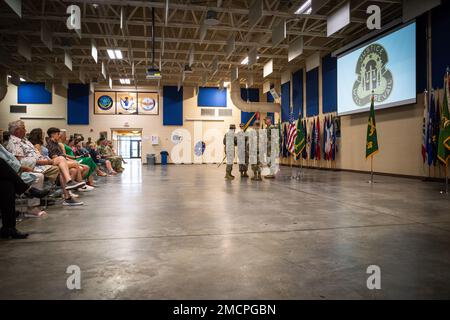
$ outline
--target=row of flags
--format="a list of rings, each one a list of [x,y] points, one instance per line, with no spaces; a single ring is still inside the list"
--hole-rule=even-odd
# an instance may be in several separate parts
[[[289,117],[289,122],[282,127],[279,123],[280,137],[280,156],[288,159],[292,154],[297,160],[301,158],[305,159],[334,161],[336,159],[337,147],[337,122],[338,118],[334,116],[325,116],[322,121],[322,126],[320,119],[317,117],[310,119],[299,119],[295,121],[292,112]]]
[[[448,160],[450,157],[450,127],[448,97],[450,89],[450,78],[447,74],[444,80],[444,98],[441,106],[439,102],[439,95],[434,91],[432,91],[429,97],[425,92],[424,99],[423,134],[421,150],[423,163],[429,166],[436,166],[439,160],[444,165],[448,166]]]
[[[319,118],[307,119],[298,119],[296,125],[292,112],[291,112],[288,125],[284,124],[283,130],[279,122],[280,150],[280,156],[286,158],[294,155],[296,159],[302,159],[322,160],[320,159],[335,161],[337,150],[336,134],[338,129],[337,117],[327,116],[323,119],[323,131],[321,134],[321,123]],[[444,80],[444,96],[442,106],[440,106],[438,97],[433,91],[429,100],[425,94],[425,101],[423,125],[422,154],[423,162],[429,165],[436,165],[438,160],[443,164],[448,167],[450,156],[450,114],[448,101],[450,92],[450,75],[447,74]],[[366,142],[366,159],[372,156],[379,151],[375,115],[374,96],[372,95],[368,122]],[[321,135],[323,139],[321,142]]]

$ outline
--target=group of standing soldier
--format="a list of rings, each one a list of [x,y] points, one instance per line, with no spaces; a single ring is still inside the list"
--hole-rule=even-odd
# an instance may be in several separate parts
[[[240,126],[241,131],[237,135],[233,133],[237,127],[232,123],[229,128],[230,131],[224,136],[223,141],[225,148],[225,152],[227,159],[226,172],[225,179],[232,180],[235,178],[232,174],[233,163],[235,148],[238,144],[238,137],[242,132],[243,136],[245,149],[245,161],[239,160],[239,170],[241,178],[247,178],[250,176],[247,174],[249,162],[249,148],[250,150],[249,136],[244,134],[246,127],[245,123],[241,123]],[[250,165],[253,172],[253,176],[250,180],[258,181],[262,180],[261,174],[262,166],[259,153],[260,149],[260,137],[259,133],[260,127],[260,121],[255,119],[253,127],[256,133],[256,163]],[[272,120],[269,116],[264,119],[267,131],[267,156],[268,162],[267,164],[270,169],[270,174],[263,177],[267,179],[274,179],[275,177],[272,169],[271,152],[271,131],[276,127],[272,124]],[[227,134],[229,139],[233,139],[232,143],[227,146]],[[232,155],[229,159],[228,157],[232,152]],[[230,133],[234,134],[231,136]]]

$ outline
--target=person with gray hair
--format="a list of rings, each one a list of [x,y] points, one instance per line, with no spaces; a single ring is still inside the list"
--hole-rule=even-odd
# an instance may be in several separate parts
[[[18,120],[9,123],[8,128],[10,134],[10,138],[6,147],[7,150],[17,158],[22,166],[30,169],[30,170],[36,178],[32,185],[34,187],[39,190],[44,190],[44,181],[46,177],[55,180],[59,173],[59,169],[45,163],[45,164],[40,160],[34,147],[25,137],[26,133],[24,121]],[[40,216],[47,214],[45,211],[40,210],[40,200],[36,198],[28,200],[29,214]]]
[[[33,169],[33,171],[41,173],[49,180],[53,183],[55,182],[59,174],[59,168],[55,165],[53,161],[42,156],[34,146],[26,137],[26,130],[24,122],[20,120],[9,123],[10,138],[6,148],[10,152],[20,161]]]

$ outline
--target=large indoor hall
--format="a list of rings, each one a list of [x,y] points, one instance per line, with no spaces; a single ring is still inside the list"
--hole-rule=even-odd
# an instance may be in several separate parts
[[[293,319],[285,316],[287,309],[303,310],[298,300],[450,300],[450,201],[449,190],[450,136],[450,1],[260,0],[0,0],[0,304],[0,308],[41,312],[35,308],[18,307],[1,300],[51,300],[72,304],[74,300],[145,300],[155,319],[270,319]],[[63,309],[84,310],[83,306],[67,304]],[[315,305],[314,310],[333,311],[333,307]],[[221,316],[217,304],[223,305],[227,315]],[[125,310],[139,310],[130,304]]]

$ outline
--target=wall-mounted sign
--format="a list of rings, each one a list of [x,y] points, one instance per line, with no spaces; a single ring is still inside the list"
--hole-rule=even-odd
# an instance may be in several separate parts
[[[94,95],[94,113],[97,114],[116,114],[116,103],[115,105],[116,97],[116,92],[101,92],[97,91]]]
[[[117,97],[117,101],[116,102],[118,114],[137,114],[137,93],[135,92],[116,92]]]
[[[138,115],[159,115],[159,96],[157,92],[145,92],[123,91],[96,91],[94,95],[94,114],[101,114]]]
[[[143,114],[158,115],[159,111],[158,98],[158,94],[154,92],[138,92],[138,112],[139,114]]]

